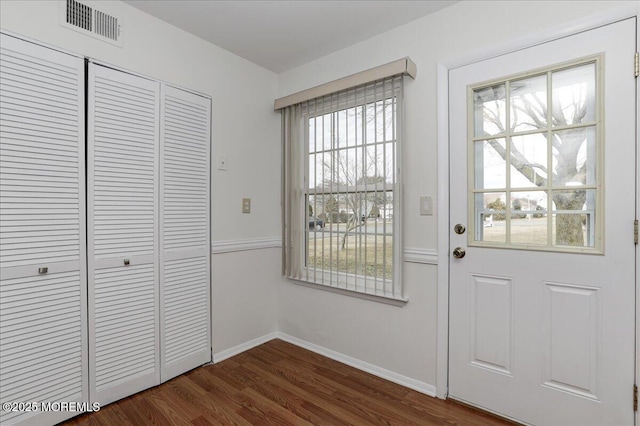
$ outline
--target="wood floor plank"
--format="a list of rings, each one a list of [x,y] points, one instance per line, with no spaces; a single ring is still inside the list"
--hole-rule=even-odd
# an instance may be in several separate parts
[[[189,379],[182,384],[188,387],[192,395],[193,403],[206,408],[214,414],[208,416],[210,421],[213,421],[213,424],[242,424],[246,423],[242,417],[236,414],[236,410],[240,408],[241,406],[230,401],[231,400],[222,402],[214,397],[222,394],[215,393],[215,389],[210,391],[201,386],[201,383],[208,384],[205,378],[205,382],[191,380],[200,377],[199,374],[203,369],[196,369],[184,376]],[[197,421],[196,417],[192,422]]]
[[[321,424],[326,421],[327,417],[326,415],[318,417],[317,412],[328,413],[333,420],[339,419],[327,411],[319,408],[312,404],[307,404],[309,398],[318,401],[316,395],[310,395],[294,385],[289,391],[287,384],[290,383],[274,374],[268,369],[263,369],[251,363],[246,363],[243,367],[255,374],[254,377],[261,377],[255,384],[255,388],[260,394],[286,409],[290,411],[303,420],[312,424]],[[326,404],[328,408],[335,409],[335,406],[328,407],[332,404]]]
[[[83,414],[62,424],[66,426],[186,425],[193,426],[241,425],[319,425],[342,426],[385,425],[492,426],[513,425],[511,422],[453,401],[436,399],[364,372],[289,343],[276,339],[214,365],[206,365],[179,376],[161,385],[103,407],[99,412]]]
[[[307,426],[313,425],[312,423],[305,420],[293,412],[286,409],[252,388],[247,388],[242,391],[242,393],[251,399],[255,405],[259,407],[263,412],[267,413],[267,417],[277,424],[295,424]]]
[[[167,417],[166,417],[150,403],[146,396],[147,395],[137,394],[132,397],[124,399],[118,404],[129,420],[130,420],[135,424],[169,425],[170,423]]]
[[[303,375],[294,376],[287,370],[282,368],[278,365],[273,365],[262,374],[270,376],[272,381],[278,384],[289,392],[294,392],[306,401],[303,403],[309,411],[326,412],[332,413],[331,419],[337,417],[343,419],[346,424],[359,424],[364,420],[358,415],[354,415],[355,410],[349,406],[343,406],[342,402],[338,401],[331,395],[335,389],[327,388],[324,390],[317,387],[312,380],[311,384],[307,383]],[[315,410],[311,406],[318,407]]]
[[[194,377],[198,380],[197,384],[202,383],[201,380],[206,382],[207,391],[203,398],[206,398],[211,405],[218,406],[221,411],[220,416],[230,422],[226,424],[245,424],[250,425],[255,420],[260,418],[261,413],[252,413],[256,410],[239,394],[245,386],[235,386],[231,385],[217,375],[227,374],[221,369],[210,369],[211,366],[205,366],[193,371]]]
[[[348,378],[341,375],[335,375],[329,370],[323,368],[318,370],[318,373],[324,377],[330,378],[334,383],[339,384],[342,391],[349,390],[349,396],[358,395],[358,402],[366,406],[370,404],[375,404],[384,408],[396,416],[399,416],[398,421],[402,419],[414,422],[427,421],[431,424],[440,424],[444,419],[440,416],[415,409],[409,405],[402,403],[404,399],[411,390],[396,384],[388,382],[386,384],[382,384],[377,388],[370,384],[378,381],[371,381],[363,380],[361,372],[354,372]],[[385,381],[380,378],[379,381]]]
[[[167,386],[160,386],[156,389],[160,391],[150,395],[149,399],[152,406],[166,418],[171,425],[186,426],[190,424],[190,419],[185,418],[180,412],[180,410],[175,410],[175,401],[172,400],[172,395],[169,391]]]
[[[193,419],[191,423],[195,426],[215,426],[221,424],[219,425],[230,424],[216,421],[216,419],[211,419],[217,422],[213,423],[206,418],[202,416],[200,416],[195,419]]]

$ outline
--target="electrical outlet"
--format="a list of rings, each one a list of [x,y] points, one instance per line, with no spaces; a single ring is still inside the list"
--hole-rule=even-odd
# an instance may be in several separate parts
[[[243,198],[242,201],[242,213],[247,214],[249,214],[251,211],[251,199],[249,198]]]

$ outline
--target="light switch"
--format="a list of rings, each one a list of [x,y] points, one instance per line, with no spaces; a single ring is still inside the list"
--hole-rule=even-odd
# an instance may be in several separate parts
[[[428,196],[421,196],[420,199],[420,214],[423,215],[433,215],[433,206],[432,197]]]
[[[251,211],[251,199],[249,198],[243,198],[242,201],[242,213],[247,214],[249,214]]]

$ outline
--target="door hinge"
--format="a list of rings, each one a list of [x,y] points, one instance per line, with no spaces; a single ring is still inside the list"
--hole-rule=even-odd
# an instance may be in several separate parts
[[[638,411],[638,386],[634,384],[633,391],[633,409],[634,411]]]
[[[640,53],[638,52],[635,53],[634,64],[634,76],[637,78],[640,74]]]
[[[639,235],[639,222],[636,218],[636,220],[634,220],[634,244],[638,245]]]

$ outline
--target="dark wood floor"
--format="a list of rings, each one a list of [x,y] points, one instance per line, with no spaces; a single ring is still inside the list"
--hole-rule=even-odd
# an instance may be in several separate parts
[[[507,425],[511,423],[459,404],[430,397],[353,368],[280,340],[274,340],[214,365],[200,367],[163,384],[104,407],[99,412],[78,416],[63,425],[222,425],[234,424],[253,425],[273,424],[282,425],[471,425]]]

